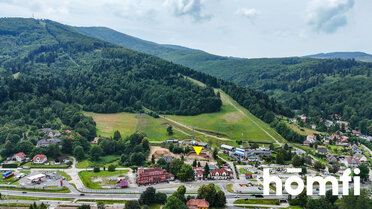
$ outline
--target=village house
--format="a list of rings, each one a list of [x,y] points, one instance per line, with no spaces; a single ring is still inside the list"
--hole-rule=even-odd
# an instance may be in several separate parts
[[[203,178],[203,169],[200,167],[193,167],[194,172],[195,180],[202,180]]]
[[[355,159],[360,159],[358,160],[362,163],[366,163],[367,161],[366,155],[365,157],[364,155],[360,153],[357,153],[353,155],[354,160]]]
[[[338,160],[335,156],[331,154],[327,154],[327,162],[332,163],[337,163],[338,161]]]
[[[309,146],[311,144],[309,140],[304,140],[303,145],[305,146]]]
[[[191,199],[187,201],[187,204],[186,204],[189,209],[208,209],[209,207],[209,202],[204,199]]]
[[[315,143],[317,141],[315,136],[313,135],[307,135],[306,141],[307,140],[311,143]]]
[[[174,175],[165,171],[165,169],[159,168],[139,168],[136,175],[136,183],[139,185],[154,184],[164,182],[173,181],[174,179]]]
[[[307,117],[305,115],[300,115],[298,116],[305,124]]]
[[[50,145],[51,144],[60,144],[61,142],[62,141],[58,138],[52,138],[48,139],[42,139],[38,141],[36,146],[39,147],[46,147]]]
[[[230,173],[231,172],[229,172],[225,169],[215,169],[210,171],[209,178],[213,179],[214,180],[223,180],[230,179],[232,177]]]
[[[325,120],[324,125],[329,128],[330,127],[334,125],[334,123],[333,122],[329,120]]]
[[[361,132],[356,130],[352,130],[352,135],[359,136],[361,135]]]
[[[92,142],[92,144],[98,144],[100,137],[95,137]]]
[[[347,167],[351,168],[355,168],[359,166],[360,164],[360,163],[359,159],[349,158],[347,158],[345,163]]]
[[[318,147],[316,151],[316,153],[320,154],[321,155],[326,155],[327,153],[327,148],[323,147]]]
[[[27,155],[25,153],[21,152],[17,153],[13,155],[13,159],[18,162],[22,162],[26,160]]]
[[[66,155],[63,155],[61,156],[56,159],[55,160],[55,164],[59,164],[66,163],[69,161]]]
[[[33,164],[39,164],[39,165],[41,164],[45,164],[47,161],[47,156],[43,154],[38,154],[34,156],[33,159]]]
[[[304,150],[296,148],[295,148],[290,152],[294,154],[301,155],[306,154],[306,152]]]

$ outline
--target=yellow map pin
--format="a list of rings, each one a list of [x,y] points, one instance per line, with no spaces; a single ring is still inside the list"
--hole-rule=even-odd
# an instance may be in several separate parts
[[[197,155],[199,155],[201,151],[203,148],[202,146],[193,146],[194,149]]]

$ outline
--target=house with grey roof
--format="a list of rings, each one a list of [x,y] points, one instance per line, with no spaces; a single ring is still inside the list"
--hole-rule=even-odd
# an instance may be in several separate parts
[[[51,144],[61,144],[61,140],[60,139],[55,137],[55,138],[46,139],[42,139],[38,141],[36,146],[39,147],[46,147],[50,145]]]

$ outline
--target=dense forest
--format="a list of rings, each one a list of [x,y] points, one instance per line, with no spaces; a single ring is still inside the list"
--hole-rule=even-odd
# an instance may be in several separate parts
[[[240,85],[249,87],[267,94],[272,98],[308,116],[327,118],[332,114],[336,113],[343,116],[343,120],[350,121],[352,128],[361,130],[366,134],[368,129],[364,128],[365,124],[372,129],[372,63],[366,63],[344,58],[362,57],[364,61],[367,54],[357,53],[342,53],[324,54],[323,57],[339,57],[344,59],[316,59],[295,57],[291,58],[278,58],[244,59],[216,56],[202,51],[179,47],[158,44],[146,41],[117,32],[107,28],[96,28],[75,28],[79,32],[133,49],[158,56],[171,61]]]

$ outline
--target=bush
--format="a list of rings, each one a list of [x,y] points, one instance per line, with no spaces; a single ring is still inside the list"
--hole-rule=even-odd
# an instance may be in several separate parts
[[[108,171],[112,172],[115,171],[116,167],[116,165],[112,164],[108,166]]]
[[[98,172],[100,172],[100,168],[98,167],[94,167],[93,171],[97,173]]]
[[[17,168],[18,166],[18,164],[5,164],[1,167],[6,168]]]

